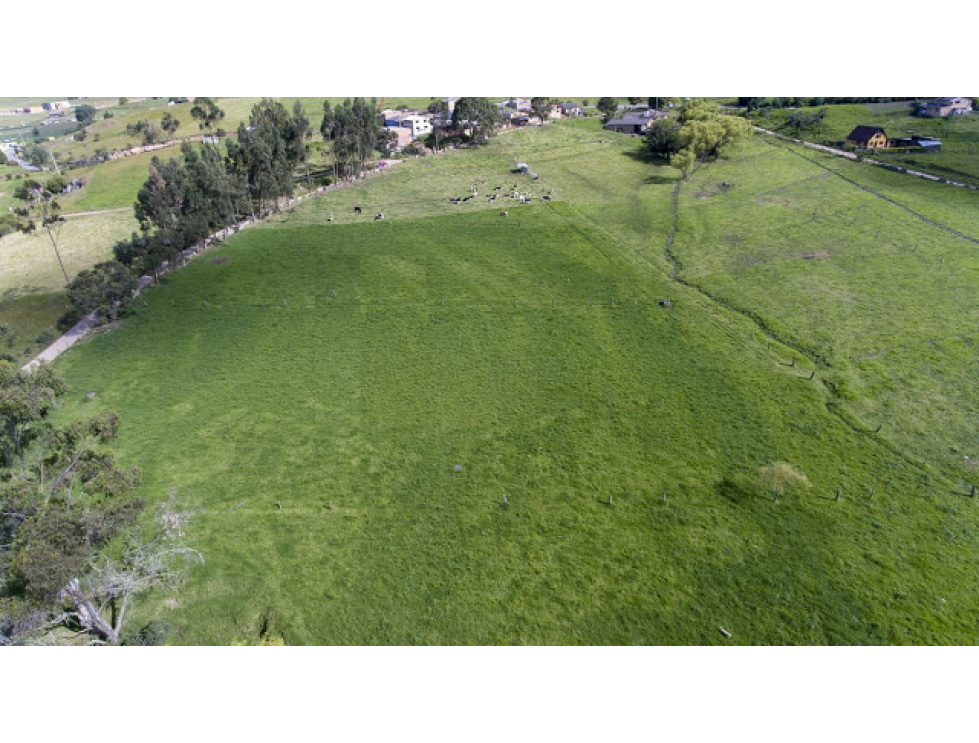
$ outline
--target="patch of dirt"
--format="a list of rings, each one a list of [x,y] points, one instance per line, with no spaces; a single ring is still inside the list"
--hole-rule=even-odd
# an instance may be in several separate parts
[[[802,258],[805,260],[821,260],[826,259],[830,257],[830,253],[824,250],[822,251],[808,251],[803,253]]]
[[[223,256],[217,256],[209,259],[209,263],[213,265],[222,265],[230,262],[230,258]]]
[[[171,610],[179,608],[181,604],[176,598],[167,598],[163,603],[164,607]]]

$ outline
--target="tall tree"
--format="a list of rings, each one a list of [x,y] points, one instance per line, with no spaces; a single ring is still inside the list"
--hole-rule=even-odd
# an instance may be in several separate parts
[[[375,99],[354,98],[345,100],[343,104],[333,108],[328,102],[324,102],[324,117],[321,126],[321,132],[325,140],[330,142],[334,165],[334,175],[336,179],[357,176],[365,167],[368,159],[377,148],[381,125]]]
[[[163,114],[160,126],[165,133],[168,140],[171,139],[180,126],[180,121],[173,116],[169,111],[168,111]]]
[[[11,361],[0,360],[0,448],[3,452],[5,466],[12,468],[16,457],[23,466],[26,447],[38,434],[39,426],[53,407],[55,398],[67,391],[67,386],[62,378],[46,366],[27,371],[21,370]]]
[[[596,104],[596,107],[604,116],[607,122],[617,110],[617,99],[612,97],[600,97]]]
[[[215,125],[225,118],[225,112],[211,98],[205,97],[195,99],[195,104],[191,109],[190,113],[193,118],[199,122],[200,129],[211,133]]]
[[[13,194],[23,205],[15,209],[19,229],[26,234],[37,234],[42,230],[47,236],[53,248],[66,283],[70,281],[60,254],[59,245],[60,231],[65,219],[60,213],[60,206],[56,199],[66,186],[66,180],[60,176],[53,176],[42,185],[38,180],[29,179],[18,185]]]
[[[492,135],[501,122],[500,114],[497,106],[486,97],[461,97],[456,103],[452,116],[452,125],[454,129],[464,131],[468,130],[470,138],[475,140]]]
[[[533,97],[531,100],[531,107],[533,114],[540,119],[542,123],[546,122],[550,114],[551,100],[549,97]]]
[[[81,105],[74,108],[74,113],[76,121],[83,126],[91,124],[94,120],[96,112],[95,108],[89,105]]]
[[[298,149],[289,143],[294,130],[294,122],[282,104],[272,99],[262,99],[252,110],[248,126],[239,125],[236,141],[228,142],[228,158],[231,172],[240,179],[260,215],[264,214],[266,207],[277,208],[277,199],[291,195],[293,191],[293,171],[298,163]]]
[[[293,105],[292,121],[287,134],[287,148],[290,158],[302,166],[306,175],[307,185],[311,189],[311,184],[308,160],[308,141],[311,130],[309,118],[306,114],[301,100],[297,99]]]

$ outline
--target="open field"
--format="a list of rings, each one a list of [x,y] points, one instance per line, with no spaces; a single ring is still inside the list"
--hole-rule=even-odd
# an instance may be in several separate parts
[[[15,233],[0,238],[0,301],[27,294],[44,294],[63,290],[65,281],[52,246],[44,232],[29,234]],[[70,279],[80,271],[112,257],[112,248],[115,242],[127,237],[139,227],[131,212],[110,212],[110,213],[68,218],[60,227],[59,249]]]
[[[869,428],[883,427],[880,435],[926,466],[967,483],[975,479],[970,460],[979,456],[979,385],[973,364],[979,335],[979,308],[974,297],[979,272],[979,243],[950,233],[835,175],[839,172],[933,219],[950,218],[955,204],[973,203],[950,221],[958,229],[979,238],[978,194],[819,155],[812,163],[809,150],[757,142],[747,149],[743,178],[737,158],[702,168],[683,189],[679,204],[679,231],[673,250],[682,277],[729,304],[761,318],[766,327],[822,362],[820,374],[836,387],[847,409]],[[725,191],[724,182],[741,184]]]
[[[66,213],[109,209],[132,206],[136,200],[137,193],[147,179],[149,166],[154,156],[165,161],[172,157],[179,158],[181,154],[178,147],[112,160],[95,166],[73,169],[70,173],[70,178],[80,177],[86,180],[84,188],[60,198],[59,202]]]
[[[943,142],[942,151],[938,153],[906,153],[882,150],[873,152],[872,157],[955,180],[979,185],[979,113],[954,117],[950,120],[922,118],[912,115],[910,107],[893,104],[851,104],[827,106],[828,112],[821,132],[801,132],[802,139],[832,144],[842,143],[855,126],[863,124],[883,127],[889,137],[906,137],[912,134],[937,137]],[[777,131],[791,111],[784,109],[773,111],[770,120],[758,119],[757,124]]]
[[[194,104],[190,102],[168,106],[165,98],[106,110],[114,113],[111,119],[102,118],[104,111],[97,111],[96,119],[87,129],[89,136],[82,142],[76,142],[69,136],[58,141],[53,147],[59,156],[71,159],[81,159],[93,155],[100,147],[112,151],[141,145],[141,136],[131,136],[126,133],[126,125],[144,119],[158,125],[164,113],[168,111],[180,121],[180,126],[174,135],[175,139],[199,135],[201,131],[197,122],[189,113]],[[262,98],[217,98],[217,103],[227,114],[218,126],[233,133],[241,122],[247,122],[252,108]],[[325,98],[302,98],[306,113],[317,136],[322,116],[322,108]],[[394,107],[400,105],[427,106],[431,98],[385,98],[385,106]],[[296,98],[278,98],[291,111]],[[332,103],[341,103],[345,98],[330,98]]]
[[[886,340],[899,321],[918,340],[946,319],[944,305],[914,308],[914,294],[934,292],[936,263],[947,266],[954,301],[967,306],[951,331],[967,327],[975,307],[959,288],[971,275],[970,252],[948,236],[785,150],[757,141],[746,147],[743,175],[738,159],[703,168],[681,189],[673,259],[663,251],[672,227],[676,171],[635,156],[637,140],[602,133],[595,122],[576,122],[507,133],[482,149],[403,162],[389,173],[307,203],[259,228],[241,232],[150,291],[123,326],[81,345],[56,362],[74,388],[59,412],[61,420],[114,408],[124,420],[117,456],[144,469],[143,497],[161,500],[172,487],[204,509],[190,535],[208,559],[170,603],[159,593],[138,606],[139,619],[160,618],[173,626],[177,643],[259,642],[261,631],[290,643],[715,643],[723,624],[739,643],[974,643],[979,513],[944,460],[922,467],[942,440],[968,442],[966,410],[941,433],[927,425],[919,448],[897,433],[917,403],[876,367],[846,361],[851,353]],[[480,178],[488,188],[514,181],[508,169],[525,159],[542,178],[521,183],[555,197],[523,206],[448,203]],[[804,469],[814,487],[776,503],[756,485],[757,469],[780,459]],[[969,362],[964,353],[935,362],[938,373],[909,394],[941,395],[940,378],[968,384]],[[880,437],[853,424],[859,414],[872,422],[877,392],[892,410]],[[719,296],[718,302],[669,277],[673,271]],[[766,334],[740,307],[764,318],[782,342]],[[829,251],[829,260],[793,256],[809,249]]]

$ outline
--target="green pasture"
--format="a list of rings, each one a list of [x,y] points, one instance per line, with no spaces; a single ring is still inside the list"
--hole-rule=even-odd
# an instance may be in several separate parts
[[[932,472],[944,472],[964,487],[976,479],[972,460],[979,456],[979,387],[974,362],[979,330],[979,307],[974,299],[979,269],[979,245],[921,219],[946,219],[960,231],[979,237],[976,217],[979,194],[824,156],[811,163],[811,151],[758,141],[747,148],[744,167],[737,157],[701,168],[682,189],[679,205],[679,231],[672,250],[681,276],[729,306],[757,317],[777,336],[821,362],[817,374],[837,391],[840,405],[864,428],[881,428],[880,436]],[[871,190],[872,194],[836,174],[841,173]]]
[[[769,120],[758,118],[757,123],[761,126],[805,139],[837,145],[842,143],[855,126],[863,124],[883,127],[888,137],[907,137],[914,134],[939,138],[943,144],[941,153],[921,153],[880,150],[873,153],[872,157],[951,179],[979,185],[979,113],[942,119],[931,119],[914,116],[910,107],[896,104],[849,104],[827,106],[828,112],[821,131],[805,131],[799,135],[781,128],[791,111],[786,109],[773,111]],[[812,112],[819,109],[805,109]]]
[[[978,506],[938,449],[953,444],[969,455],[968,411],[927,418],[920,447],[903,433],[915,408],[967,398],[973,364],[967,351],[930,351],[931,371],[849,358],[886,344],[906,325],[908,340],[966,329],[975,310],[962,288],[972,273],[970,253],[943,233],[785,150],[756,140],[739,157],[700,169],[680,190],[677,238],[667,256],[676,172],[636,154],[637,140],[607,134],[591,121],[508,132],[482,148],[411,160],[240,233],[143,294],[132,318],[58,359],[73,389],[58,414],[60,421],[113,408],[124,420],[116,456],[144,468],[141,495],[155,502],[173,488],[204,509],[188,534],[207,559],[177,594],[154,593],[137,606],[136,623],[158,618],[174,627],[170,642],[227,644],[280,636],[287,644],[682,643],[974,643]],[[755,483],[760,466],[789,460],[808,475],[813,487],[775,501]],[[484,202],[483,189],[515,181],[542,197],[525,206]],[[935,289],[945,269],[962,319],[913,300]],[[480,198],[460,207],[448,202],[480,179]],[[540,180],[510,174],[516,161],[528,161]],[[939,378],[963,385],[946,399]],[[669,278],[672,271],[718,298]]]

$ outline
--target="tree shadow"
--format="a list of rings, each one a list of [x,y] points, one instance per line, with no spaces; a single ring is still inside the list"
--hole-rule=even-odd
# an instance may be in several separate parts
[[[760,493],[756,483],[745,475],[734,475],[723,478],[715,486],[716,494],[735,504],[741,504],[749,501],[760,500],[771,500]]]

